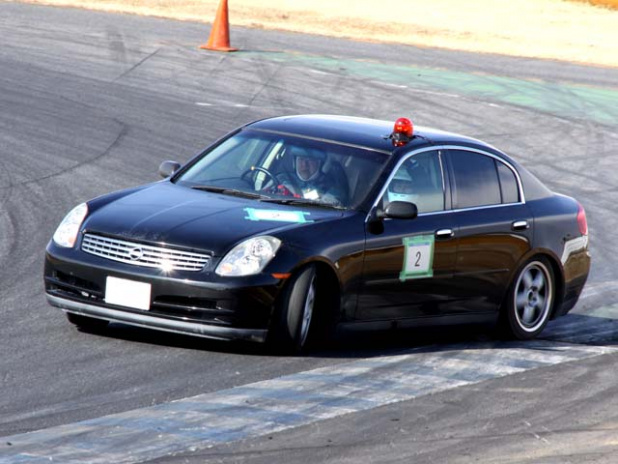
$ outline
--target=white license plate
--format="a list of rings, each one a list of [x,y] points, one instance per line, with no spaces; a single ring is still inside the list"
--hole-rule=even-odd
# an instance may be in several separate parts
[[[151,292],[151,284],[139,282],[108,276],[106,280],[105,303],[138,309],[145,310],[150,310]]]

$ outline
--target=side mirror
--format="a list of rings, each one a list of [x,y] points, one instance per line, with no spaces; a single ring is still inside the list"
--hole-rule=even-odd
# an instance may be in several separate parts
[[[418,215],[418,211],[417,206],[413,203],[401,201],[393,201],[388,204],[384,211],[379,211],[377,216],[381,219],[383,218],[402,219],[415,219]]]
[[[159,174],[162,178],[167,178],[173,175],[180,167],[180,163],[173,161],[168,160],[161,163],[158,170]]]

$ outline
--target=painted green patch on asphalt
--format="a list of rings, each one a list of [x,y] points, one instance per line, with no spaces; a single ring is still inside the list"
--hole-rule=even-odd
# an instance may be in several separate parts
[[[353,77],[372,80],[394,85],[404,85],[411,88],[430,91],[437,91],[519,106],[569,118],[590,120],[605,124],[618,124],[618,89],[597,88],[578,84],[560,83],[552,83],[536,80],[520,79],[475,73],[390,64],[368,61],[325,57],[283,52],[240,52],[237,56],[254,56],[277,62],[284,62],[289,65],[305,65],[314,69],[348,74]]]

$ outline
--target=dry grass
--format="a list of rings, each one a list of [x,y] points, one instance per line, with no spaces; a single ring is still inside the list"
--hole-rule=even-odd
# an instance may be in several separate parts
[[[424,46],[562,60],[613,67],[618,66],[618,11],[593,6],[579,1],[553,0],[472,0],[465,2],[458,0],[411,0],[404,2],[397,0],[313,0],[309,2],[290,0],[229,0],[230,18],[232,25],[300,32],[364,40],[401,43]],[[209,22],[213,20],[219,0],[21,0],[31,3],[78,7],[109,11]],[[618,0],[591,0],[603,4],[618,4]]]
[[[573,1],[577,1],[590,4],[591,5],[604,7],[612,9],[618,9],[618,0],[571,0]]]

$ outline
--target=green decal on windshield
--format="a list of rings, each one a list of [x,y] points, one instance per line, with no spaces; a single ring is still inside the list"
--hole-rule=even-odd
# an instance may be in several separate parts
[[[272,221],[296,223],[304,223],[313,222],[312,220],[308,220],[305,216],[311,215],[309,212],[295,211],[288,211],[272,209],[269,210],[265,209],[245,208],[247,215],[244,219],[255,221]]]
[[[400,280],[403,281],[410,279],[426,278],[433,277],[434,235],[419,235],[421,236],[407,237],[403,237],[404,252],[403,269],[400,275]]]

